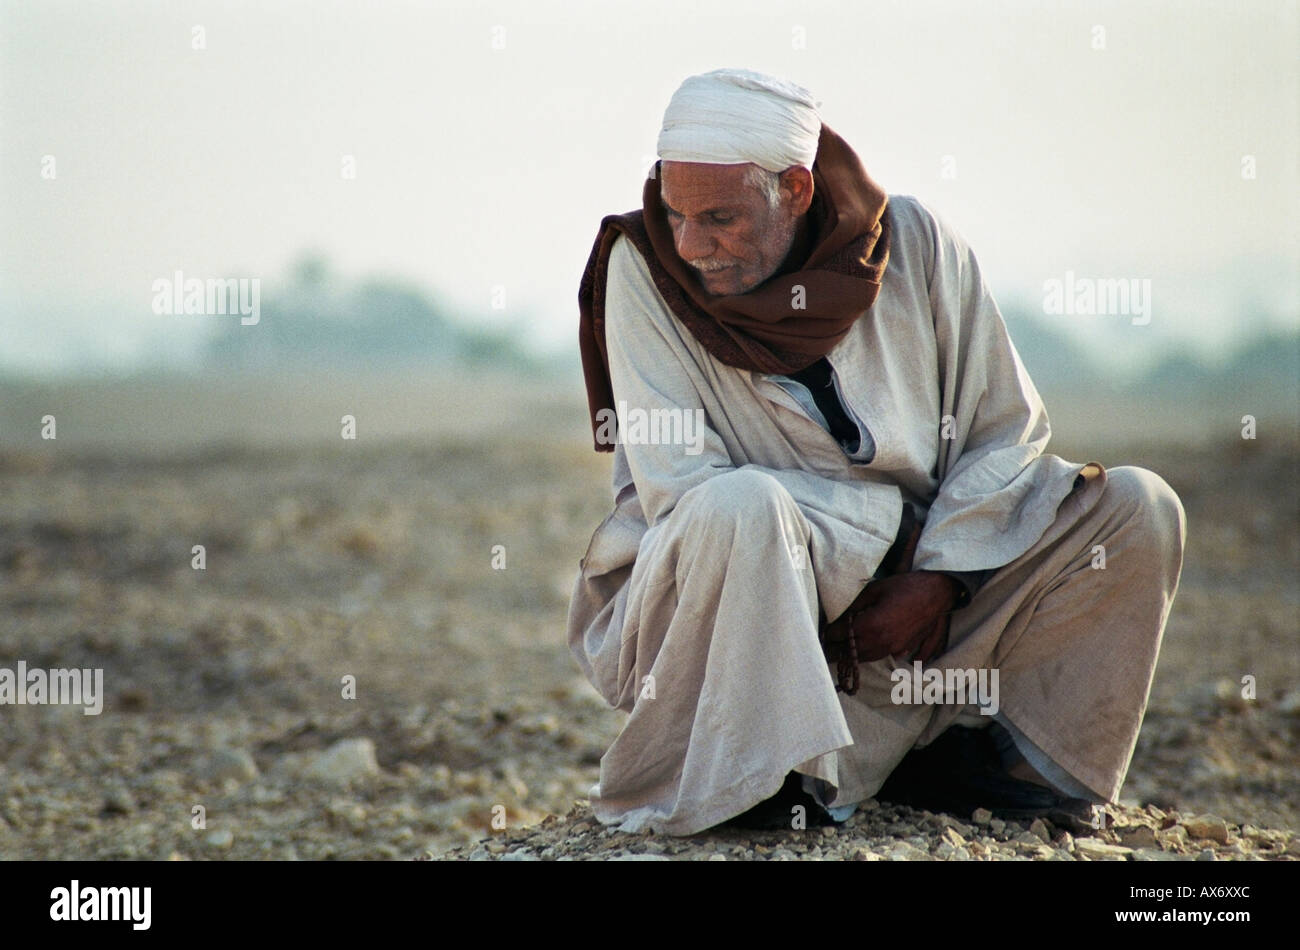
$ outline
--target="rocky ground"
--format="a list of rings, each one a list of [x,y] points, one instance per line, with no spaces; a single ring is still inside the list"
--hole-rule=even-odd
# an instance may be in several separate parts
[[[0,447],[0,666],[103,668],[105,709],[97,717],[68,706],[0,706],[0,858],[387,859],[795,859],[1295,859],[1300,825],[1300,714],[1294,445],[1227,443],[1209,450],[1158,446],[1060,455],[1148,465],[1165,475],[1185,500],[1191,533],[1186,567],[1122,805],[1111,808],[1111,828],[1093,834],[985,820],[987,816],[936,816],[871,802],[843,828],[769,833],[717,831],[685,840],[616,834],[600,828],[583,804],[620,721],[581,679],[563,641],[564,615],[574,571],[591,532],[608,509],[607,460],[588,451],[578,418],[561,439],[536,430],[507,440],[460,434],[359,445],[212,446],[151,454],[32,445]],[[206,570],[191,567],[194,544],[205,545]],[[1253,677],[1255,695],[1243,698],[1242,677]]]
[[[441,856],[448,859],[520,861],[553,860],[684,860],[1027,861],[1137,861],[1300,860],[1300,837],[1291,831],[1230,824],[1218,816],[1170,814],[1155,806],[1137,808],[1108,805],[1096,831],[1068,830],[1038,818],[1029,823],[999,820],[982,808],[965,820],[871,800],[842,825],[785,831],[752,831],[722,828],[689,838],[623,834],[599,825],[584,802],[563,817],[549,816],[538,826],[490,836]]]

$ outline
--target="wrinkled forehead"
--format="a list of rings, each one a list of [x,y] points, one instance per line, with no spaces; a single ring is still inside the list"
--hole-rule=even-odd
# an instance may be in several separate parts
[[[714,164],[665,161],[660,164],[660,199],[672,209],[687,214],[703,210],[712,210],[715,205],[741,205],[751,203],[756,196],[753,188],[747,185],[746,178],[749,169],[756,167],[750,164]]]

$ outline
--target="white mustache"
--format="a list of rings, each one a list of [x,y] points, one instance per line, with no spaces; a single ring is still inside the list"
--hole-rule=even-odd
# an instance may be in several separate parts
[[[696,269],[707,273],[719,271],[734,266],[730,263],[720,262],[715,260],[697,259],[688,262],[690,266]]]

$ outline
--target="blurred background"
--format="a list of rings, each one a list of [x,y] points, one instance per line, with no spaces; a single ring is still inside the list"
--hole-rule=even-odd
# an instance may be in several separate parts
[[[684,76],[728,65],[775,73],[805,85],[887,191],[918,196],[967,237],[1050,414],[1057,455],[1154,468],[1181,494],[1190,516],[1187,561],[1126,796],[1298,829],[1300,709],[1300,453],[1300,13],[1295,2],[1028,3],[444,2],[25,3],[0,1],[0,665],[104,668],[104,715],[61,707],[0,707],[0,857],[409,857],[486,834],[494,814],[528,824],[584,798],[620,722],[583,682],[563,640],[566,603],[588,537],[610,507],[608,457],[592,454],[576,340],[576,289],[601,217],[638,207],[665,103]],[[1054,313],[1050,288],[1082,281],[1136,281],[1150,292],[1148,312]],[[233,280],[257,311],[185,306],[178,282]]]

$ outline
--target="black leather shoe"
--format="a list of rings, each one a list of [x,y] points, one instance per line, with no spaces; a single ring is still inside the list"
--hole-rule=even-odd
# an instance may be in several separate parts
[[[786,777],[782,788],[773,796],[759,803],[748,810],[722,823],[721,827],[730,827],[751,830],[793,830],[795,815],[793,809],[797,806],[804,807],[805,828],[839,824],[812,796],[802,790],[802,775],[791,771]]]
[[[1065,797],[1038,783],[1013,778],[1002,769],[1000,756],[989,730],[952,726],[927,747],[911,750],[877,793],[876,799],[935,812],[946,812],[967,821],[977,808],[985,808],[1002,820],[1031,820],[1036,817],[1043,817],[1062,827],[1074,830],[1093,827],[1093,804],[1085,800]]]

